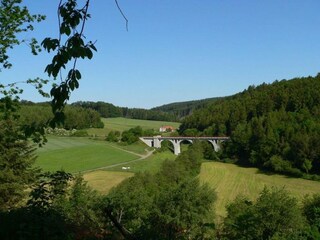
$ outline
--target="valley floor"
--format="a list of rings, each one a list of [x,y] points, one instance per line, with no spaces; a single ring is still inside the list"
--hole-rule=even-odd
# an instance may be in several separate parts
[[[81,172],[89,185],[98,191],[104,194],[108,193],[112,187],[116,186],[125,179],[134,175],[135,172],[146,171],[155,172],[159,170],[162,162],[167,159],[175,159],[176,156],[170,151],[153,153],[141,143],[130,145],[111,144],[104,141],[85,138],[54,137],[50,137],[49,142],[45,147],[38,150],[39,157],[36,164],[45,170],[50,171],[63,169],[70,172],[76,173]],[[216,162],[204,162],[201,168],[201,172],[199,177],[201,182],[209,184],[217,193],[218,198],[215,204],[216,214],[223,217],[226,213],[225,206],[240,194],[248,196],[252,200],[257,198],[258,195],[265,186],[283,187],[294,195],[302,199],[304,195],[316,193],[320,191],[320,182],[288,177],[282,175],[261,173],[257,168],[246,168],[231,164]]]

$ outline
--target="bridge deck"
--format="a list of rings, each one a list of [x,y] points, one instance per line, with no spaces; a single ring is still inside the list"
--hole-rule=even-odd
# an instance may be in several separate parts
[[[148,139],[152,139],[156,138],[158,139],[162,139],[166,140],[164,139],[179,140],[198,140],[196,139],[203,140],[228,140],[231,138],[227,137],[210,137],[206,136],[202,137],[187,137],[183,136],[173,137],[166,137],[158,136],[154,136],[152,137],[143,137],[141,138]]]

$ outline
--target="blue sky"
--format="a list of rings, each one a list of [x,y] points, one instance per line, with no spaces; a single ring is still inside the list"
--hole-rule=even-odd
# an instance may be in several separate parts
[[[129,32],[126,31],[125,22],[118,11],[113,0],[91,0],[90,12],[92,17],[86,26],[85,34],[88,40],[96,41],[97,52],[91,61],[81,61],[78,66],[82,73],[80,88],[72,93],[71,102],[80,100],[87,101],[104,101],[120,106],[149,108],[168,103],[231,95],[244,90],[250,85],[258,85],[264,82],[270,83],[276,80],[315,75],[320,71],[320,16],[317,12],[320,8],[320,1],[304,0],[246,0],[118,0],[129,21]],[[43,71],[45,67],[50,61],[50,55],[43,53],[36,57],[30,55],[27,47],[21,46],[9,52],[14,66],[11,70],[1,72],[1,81],[20,81],[38,76],[47,78]],[[26,39],[35,36],[41,39],[48,36],[57,37],[56,7],[59,0],[25,0],[31,11],[47,15],[47,20],[36,26],[35,32],[20,36]],[[27,87],[22,98],[34,101],[45,101],[37,93]]]

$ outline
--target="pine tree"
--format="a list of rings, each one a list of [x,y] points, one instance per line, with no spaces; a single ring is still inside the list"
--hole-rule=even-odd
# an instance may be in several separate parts
[[[30,185],[35,178],[37,169],[33,165],[35,158],[35,148],[29,143],[18,124],[18,117],[15,112],[17,106],[15,102],[8,97],[2,99],[0,104],[2,112],[0,116],[0,210],[10,210],[23,201],[24,197],[27,193],[28,186]]]

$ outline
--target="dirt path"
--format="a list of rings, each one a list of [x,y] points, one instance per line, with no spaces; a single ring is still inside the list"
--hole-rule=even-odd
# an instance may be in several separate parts
[[[126,150],[120,148],[115,146],[109,145],[110,146],[120,150],[123,151],[133,154],[140,157],[138,159],[125,162],[117,163],[118,164],[113,164],[108,166],[96,168],[88,170],[83,171],[80,173],[86,173],[95,171],[99,170],[103,170],[111,168],[118,166],[135,162],[143,160],[151,156],[155,150],[149,151],[145,149],[146,152],[148,152],[144,155],[139,154]]]

